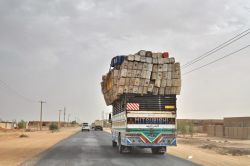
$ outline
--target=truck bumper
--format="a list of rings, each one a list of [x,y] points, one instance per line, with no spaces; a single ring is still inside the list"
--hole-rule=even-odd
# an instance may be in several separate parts
[[[153,147],[170,146],[176,146],[176,137],[168,137],[163,134],[162,134],[153,139],[154,140],[149,140],[149,139],[142,135],[134,136],[125,135],[125,137],[123,137],[121,141],[122,141],[122,145],[128,146],[145,147]]]

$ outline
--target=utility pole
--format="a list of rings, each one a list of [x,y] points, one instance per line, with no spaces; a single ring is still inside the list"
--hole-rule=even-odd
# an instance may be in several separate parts
[[[68,125],[66,126],[69,126],[69,122],[70,114],[68,114]]]
[[[60,128],[60,121],[61,111],[63,110],[58,110],[59,112],[59,119],[58,124],[58,128]]]
[[[66,121],[65,122],[66,111],[66,107],[64,107],[64,124]]]
[[[42,130],[42,107],[43,103],[47,103],[44,101],[39,101],[39,103],[41,103],[40,117],[40,130]]]

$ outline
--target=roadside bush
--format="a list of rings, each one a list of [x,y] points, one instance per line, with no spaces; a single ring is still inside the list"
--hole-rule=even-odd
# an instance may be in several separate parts
[[[51,123],[49,126],[49,130],[53,132],[53,131],[57,131],[58,129],[58,125],[55,123]]]
[[[180,121],[177,125],[177,133],[180,134],[181,134],[185,137],[187,134],[191,136],[192,138],[193,136],[193,132],[194,132],[193,128],[193,124],[192,122],[184,121]]]
[[[22,121],[18,122],[18,127],[19,129],[23,129],[26,128],[26,122],[24,120],[20,120]]]
[[[19,137],[21,138],[25,138],[29,136],[25,134],[21,134]]]

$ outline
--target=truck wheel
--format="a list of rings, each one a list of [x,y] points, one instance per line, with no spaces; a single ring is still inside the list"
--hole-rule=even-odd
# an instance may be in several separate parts
[[[119,132],[118,141],[118,149],[120,154],[124,153],[123,152],[124,147],[121,143],[121,137]]]
[[[117,146],[117,142],[113,141],[112,142],[112,147],[116,147]]]
[[[118,149],[120,154],[124,153],[123,152],[124,146],[120,144],[119,145]]]

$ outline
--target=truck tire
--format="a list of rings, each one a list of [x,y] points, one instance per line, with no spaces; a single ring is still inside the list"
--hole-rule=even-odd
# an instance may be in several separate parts
[[[112,140],[112,147],[117,147],[117,142],[116,142]]]
[[[121,155],[123,152],[124,147],[121,143],[121,137],[119,132],[118,141],[118,150]]]

